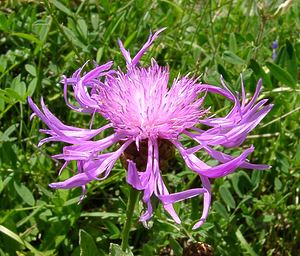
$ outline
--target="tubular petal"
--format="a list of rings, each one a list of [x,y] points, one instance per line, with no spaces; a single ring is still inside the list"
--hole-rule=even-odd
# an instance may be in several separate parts
[[[112,168],[116,161],[120,156],[123,152],[129,145],[132,141],[127,141],[116,151],[114,153],[106,154],[106,156],[99,160],[97,160],[97,164],[92,166],[89,164],[86,165],[87,162],[83,162],[82,165],[82,169],[83,169],[81,173],[77,174],[70,178],[62,182],[52,183],[48,185],[52,188],[68,189],[80,186],[84,186],[85,185],[93,180],[102,180],[106,178],[109,174]],[[103,174],[104,173],[103,177],[99,178],[98,176]]]
[[[207,153],[215,159],[222,163],[225,163],[230,161],[235,158],[234,157],[218,151],[208,146],[203,146],[203,147]],[[265,170],[270,168],[270,166],[261,164],[253,164],[245,161],[245,162],[240,165],[241,168],[252,169],[261,170]]]
[[[145,44],[132,60],[131,64],[134,66],[137,65],[140,59],[152,44],[156,38],[157,38],[159,34],[165,30],[167,28],[163,28],[161,29],[160,29],[152,35],[151,33],[146,43]]]
[[[199,221],[194,225],[192,229],[194,230],[198,228],[202,225],[203,225],[205,221],[207,218],[209,211],[211,203],[211,186],[208,178],[204,176],[200,175],[201,180],[204,188],[206,189],[206,193],[204,193],[203,208],[202,216],[201,217]]]
[[[157,140],[154,140],[153,145],[154,143],[154,171],[156,178],[155,194],[160,200],[160,196],[167,196],[170,194],[169,193],[163,181],[160,173],[159,164],[159,152]],[[180,224],[181,222],[180,218],[179,217],[175,211],[172,203],[162,201],[164,209],[166,210],[177,224]]]
[[[133,161],[129,160],[128,159],[128,164],[127,177],[126,181],[133,187],[138,190],[142,190],[146,187],[142,185],[136,166],[136,165]]]
[[[186,163],[189,168],[194,171],[203,176],[210,178],[216,178],[225,176],[232,172],[236,169],[243,163],[244,163],[248,155],[254,151],[254,147],[251,147],[246,150],[239,156],[223,164],[218,165],[214,167],[209,166],[202,161],[193,154],[188,154],[184,148],[179,142],[173,141],[173,143],[178,149]]]

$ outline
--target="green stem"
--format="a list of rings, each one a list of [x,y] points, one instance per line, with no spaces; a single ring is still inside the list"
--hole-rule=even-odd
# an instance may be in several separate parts
[[[128,201],[127,206],[126,217],[126,221],[123,229],[122,240],[121,246],[123,251],[124,251],[125,253],[128,248],[128,244],[129,234],[131,226],[131,222],[135,207],[138,197],[138,191],[133,188],[130,185],[130,192]]]

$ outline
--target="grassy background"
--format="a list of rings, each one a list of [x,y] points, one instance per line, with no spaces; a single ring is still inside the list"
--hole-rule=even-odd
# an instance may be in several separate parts
[[[42,94],[50,110],[66,123],[87,128],[91,117],[75,113],[67,109],[62,96],[61,75],[70,75],[87,60],[95,60],[100,63],[112,60],[123,69],[125,65],[118,47],[117,38],[121,39],[133,55],[147,39],[150,29],[154,31],[162,27],[168,27],[141,62],[147,65],[152,56],[162,65],[170,65],[172,77],[190,72],[196,75],[202,75],[203,82],[219,85],[219,78],[221,73],[232,90],[240,91],[240,74],[243,74],[247,92],[252,93],[259,78],[263,78],[264,88],[261,97],[268,98],[275,106],[246,142],[245,147],[254,144],[257,150],[251,156],[252,162],[271,164],[273,169],[266,171],[249,171],[239,170],[227,177],[213,181],[213,203],[208,220],[200,230],[191,231],[192,226],[200,215],[202,198],[197,198],[176,204],[176,209],[183,221],[182,225],[175,225],[159,205],[151,222],[152,228],[147,230],[137,221],[143,206],[136,209],[130,240],[133,255],[167,255],[171,249],[175,255],[182,255],[186,240],[206,242],[214,248],[215,255],[297,255],[300,250],[300,207],[299,203],[300,185],[299,71],[300,55],[300,5],[293,1],[214,0],[192,1],[108,1],[78,0],[26,1],[11,0],[0,2],[0,219],[0,255],[105,255],[109,250],[110,243],[119,243],[124,221],[128,191],[125,180],[125,172],[118,162],[109,178],[102,182],[94,182],[88,186],[87,198],[79,206],[77,202],[81,191],[77,189],[69,191],[54,191],[47,187],[48,183],[55,181],[57,172],[62,163],[51,160],[50,155],[60,152],[62,144],[48,144],[38,149],[36,145],[43,136],[37,130],[44,125],[37,119],[29,121],[31,111],[25,99],[31,94],[37,102]],[[173,192],[199,185],[198,177],[186,168],[178,154],[163,177]],[[208,96],[206,105],[227,112],[230,106],[220,98]],[[271,45],[274,40],[278,40],[277,57],[273,62]],[[74,165],[63,174],[61,179],[70,177]],[[97,118],[95,126],[103,125],[103,119]],[[117,253],[113,249],[111,255],[122,255]],[[204,160],[208,156],[199,154]]]

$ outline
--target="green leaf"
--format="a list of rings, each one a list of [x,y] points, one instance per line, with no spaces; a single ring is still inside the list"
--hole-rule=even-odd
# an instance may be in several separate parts
[[[278,65],[274,63],[270,62],[267,62],[266,64],[271,73],[277,80],[286,85],[291,87],[295,87],[296,83],[294,79],[292,77],[287,71],[283,69]]]
[[[226,209],[222,203],[218,201],[215,201],[213,205],[213,207],[217,213],[221,216],[226,219],[229,218],[229,215]]]
[[[44,20],[39,20],[34,23],[34,24],[38,29],[38,34],[41,42],[44,43],[45,43],[52,24],[52,18],[53,17],[49,16]]]
[[[259,171],[254,171],[253,173],[252,171],[251,178],[251,183],[254,188],[253,191],[257,186],[258,188],[261,178],[261,172]]]
[[[30,74],[35,77],[36,75],[36,69],[33,65],[27,64],[25,66],[26,71]]]
[[[86,39],[88,34],[88,30],[87,25],[85,21],[86,20],[80,19],[77,21],[78,26],[82,36],[83,36],[84,39]]]
[[[94,241],[94,240],[91,235],[82,229],[80,229],[79,234],[79,240],[80,252],[80,256],[94,256],[103,255],[105,254],[100,254]]]
[[[14,182],[14,187],[19,196],[23,199],[24,202],[31,206],[34,206],[35,204],[35,200],[31,192],[25,185]]]
[[[17,228],[21,227],[23,225],[31,219],[39,212],[40,212],[43,206],[44,205],[39,205],[38,208],[34,209],[28,216],[26,213],[25,217],[16,223]]]
[[[24,82],[20,82],[18,86],[18,87],[15,88],[15,90],[21,97],[23,101],[26,95],[26,84]]]
[[[104,223],[106,227],[109,231],[111,233],[110,238],[111,239],[116,239],[120,238],[120,236],[121,234],[119,229],[117,225],[111,221],[107,220],[105,220]]]
[[[174,8],[177,12],[177,14],[179,14],[183,13],[183,10],[180,5],[173,1],[165,0],[160,0],[160,2],[163,2],[167,4],[171,7],[175,7]]]
[[[250,256],[258,256],[246,240],[239,229],[237,229],[236,234],[235,232],[237,238],[241,244],[241,245],[247,252]]]
[[[274,215],[266,214],[264,215],[263,216],[262,221],[265,223],[267,223],[271,222],[275,220],[275,216]]]
[[[32,79],[28,86],[27,91],[27,96],[32,96],[36,88],[37,84],[37,79],[36,77]]]
[[[277,177],[276,176],[274,182],[275,188],[275,190],[280,191],[282,188],[282,184],[281,180]]]
[[[296,152],[293,158],[295,162],[295,164],[300,166],[300,142],[297,146]]]
[[[7,107],[6,110],[3,111],[0,115],[0,120],[3,116],[3,113],[5,113],[7,109],[8,109],[14,105],[19,100],[16,100],[14,96],[12,98],[9,94],[7,90],[10,88],[8,88],[5,90],[0,89],[0,100],[1,98],[4,102],[5,103],[3,104],[8,103],[11,105]],[[17,96],[16,97],[20,98],[18,94],[12,90],[11,89],[9,90],[13,91],[13,94]]]
[[[55,236],[54,240],[55,248],[56,248],[66,239],[66,235],[58,235],[56,236]]]
[[[68,15],[69,16],[73,16],[73,12],[63,4],[57,0],[52,0],[52,2],[55,6],[56,7],[61,11]]]
[[[144,244],[143,247],[143,256],[153,256],[153,254],[154,248],[151,246],[147,244]]]
[[[233,187],[237,195],[242,198],[252,187],[252,184],[250,179],[248,175],[243,171],[241,171],[237,173],[234,173],[231,177]]]
[[[25,101],[24,100],[26,96],[26,86],[24,82],[22,81],[21,80],[21,76],[20,74],[12,80],[11,84],[11,88],[8,88],[5,90],[7,94],[11,95],[12,96],[16,99],[21,101]]]
[[[243,192],[242,194],[241,190],[239,186],[239,174],[237,173],[235,173],[231,175],[232,184],[234,189],[236,193],[239,197],[243,197]]]
[[[294,47],[295,49],[295,53],[298,60],[299,62],[300,60],[300,42],[299,42],[297,43],[296,43]]]
[[[101,59],[102,59],[103,53],[104,48],[102,47],[100,47],[97,52],[96,57],[96,62],[99,63],[100,63]]]
[[[41,44],[41,41],[33,35],[32,34],[20,33],[13,33],[10,35],[15,36],[16,36],[27,40],[33,42],[37,44]]]
[[[174,239],[175,238],[170,237],[170,245],[174,252],[175,256],[181,256],[183,252],[183,250],[179,243]]]
[[[5,31],[5,32],[9,31],[9,27],[8,24],[9,24],[8,20],[6,16],[3,12],[0,12],[0,30]]]
[[[7,88],[4,90],[6,97],[7,95],[10,99],[11,100],[13,99],[17,101],[22,101],[24,100],[23,97],[21,97],[19,93],[13,89],[9,88]]]
[[[236,203],[231,193],[227,187],[223,185],[220,188],[220,193],[223,200],[229,207],[234,209],[236,207]]]
[[[87,48],[85,47],[87,46],[83,44],[76,36],[73,31],[68,28],[69,27],[62,26],[62,28],[64,31],[69,40],[77,46],[83,49]]]
[[[0,130],[0,142],[4,142],[13,141],[17,138],[13,137],[10,137],[11,134],[15,131],[18,126],[18,124],[14,124],[12,125],[6,129],[4,133],[3,134]]]
[[[1,167],[3,163],[7,164],[13,169],[17,164],[17,157],[16,152],[14,147],[16,146],[11,142],[3,142],[1,143],[0,144],[0,165]]]
[[[124,21],[125,15],[127,13],[123,13],[123,14],[119,16],[115,16],[114,18],[108,27],[105,31],[104,36],[103,34],[104,42],[105,43],[107,43],[110,37],[114,32],[122,21],[123,19]]]
[[[225,61],[232,64],[237,65],[241,65],[245,64],[245,61],[235,54],[233,52],[229,51],[226,51],[223,53],[223,57],[224,61]]]
[[[111,243],[110,246],[110,251],[109,256],[134,256],[131,251],[123,252],[120,246],[116,244]]]
[[[115,217],[113,218],[120,217],[121,217],[122,214],[113,212],[84,212],[79,215],[82,217],[95,217],[104,219],[106,218],[110,218]]]
[[[3,190],[8,184],[12,179],[13,177],[13,173],[12,173],[4,179],[4,181],[1,180],[0,185],[0,195]]]
[[[286,42],[286,50],[288,54],[286,55],[287,59],[286,60],[287,70],[295,81],[297,80],[297,74],[298,76],[297,67],[297,63],[295,51],[292,44],[291,44],[288,39]]]
[[[261,78],[262,78],[263,84],[268,88],[272,88],[272,84],[271,81],[270,76],[266,74],[262,67],[260,66],[256,60],[252,59],[250,59],[249,68],[251,68],[253,71],[257,80]]]
[[[37,188],[39,189],[39,193],[48,197],[51,198],[53,197],[53,193],[49,190],[42,186],[43,185],[36,184]]]
[[[8,138],[15,130],[18,126],[18,124],[14,124],[12,125],[8,128],[6,130],[4,133]]]
[[[127,37],[124,43],[124,47],[127,48],[130,44],[131,42],[135,37],[137,33],[137,31],[134,31],[132,34]]]
[[[236,51],[237,53],[237,44],[236,40],[235,35],[234,33],[231,33],[229,39],[229,47],[230,51],[235,53]]]
[[[5,108],[5,101],[1,96],[2,92],[0,90],[0,112],[2,112]],[[1,118],[1,114],[0,116]]]
[[[285,47],[286,49],[285,45],[283,48],[282,46],[278,52],[278,54],[275,61],[276,64],[283,66],[286,58],[286,54],[287,54]]]
[[[98,30],[99,24],[99,15],[98,13],[94,13],[92,14],[91,15],[91,23],[94,31],[95,29],[95,31]]]
[[[3,55],[1,55],[0,58],[0,71],[1,73],[5,72],[5,71],[7,67],[7,60],[5,56]]]
[[[33,255],[41,256],[45,255],[44,254],[40,252],[36,249],[29,243],[25,240],[24,240],[18,235],[7,228],[1,225],[0,226],[0,232],[1,232],[10,237],[19,243],[23,245],[33,253]]]
[[[225,80],[225,81],[229,81],[231,80],[229,75],[226,71],[224,67],[220,64],[217,65],[217,69],[219,73],[220,74],[221,74]]]

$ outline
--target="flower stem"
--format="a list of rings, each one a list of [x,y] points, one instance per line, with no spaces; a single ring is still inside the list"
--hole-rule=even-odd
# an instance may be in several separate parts
[[[122,240],[121,247],[124,252],[126,252],[128,245],[129,234],[131,226],[131,222],[133,214],[138,197],[138,191],[133,188],[130,185],[130,192],[128,201],[127,206],[126,217],[126,221],[123,230],[122,236]]]

